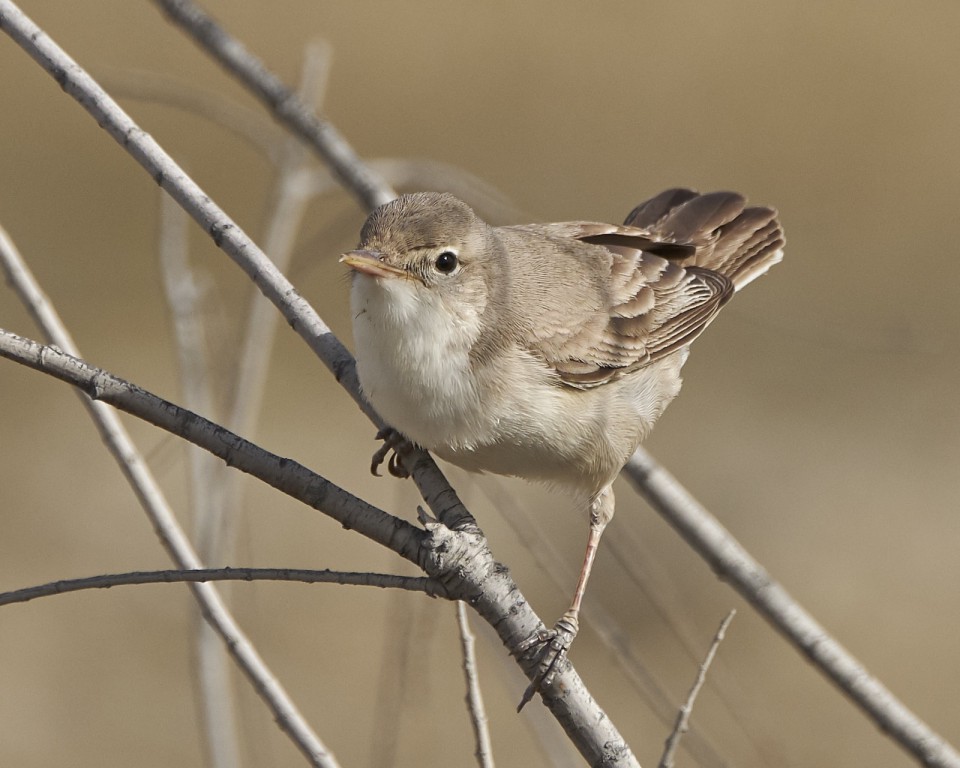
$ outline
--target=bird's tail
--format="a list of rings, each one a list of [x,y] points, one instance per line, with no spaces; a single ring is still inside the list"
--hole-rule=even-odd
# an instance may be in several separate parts
[[[731,192],[716,192],[701,194],[689,189],[678,188],[665,191],[636,207],[625,220],[624,225],[645,229],[664,243],[684,243],[693,246],[694,253],[671,257],[668,250],[664,255],[682,266],[697,266],[717,272],[728,278],[738,290],[767,271],[783,257],[784,236],[775,210],[767,207],[747,207],[744,196]]]

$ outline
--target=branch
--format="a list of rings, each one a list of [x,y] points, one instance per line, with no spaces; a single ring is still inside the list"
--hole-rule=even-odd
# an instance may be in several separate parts
[[[467,688],[466,700],[476,743],[475,755],[478,765],[482,768],[493,768],[494,764],[489,730],[479,682],[475,650],[475,638],[470,629],[465,606],[462,601],[457,601],[456,606],[458,626],[461,643],[463,667]]]
[[[722,579],[730,582],[744,598],[890,736],[924,765],[960,768],[960,754],[913,713],[847,651],[753,559],[739,543],[680,483],[641,448],[634,455],[625,467],[625,475],[637,491],[709,564]]]
[[[736,614],[736,610],[732,610],[721,623],[704,660],[700,665],[697,676],[687,698],[678,713],[675,725],[665,744],[665,748],[658,768],[674,768],[674,755],[679,744],[681,736],[689,730],[689,721],[694,703],[706,679],[706,675],[729,625]]]
[[[116,586],[164,583],[195,583],[219,581],[272,581],[312,583],[328,583],[353,586],[364,586],[422,592],[433,597],[446,596],[444,588],[437,582],[429,578],[367,572],[343,572],[339,571],[281,568],[256,568],[226,567],[183,570],[163,570],[130,572],[62,580],[6,592],[0,593],[0,606],[28,602],[39,598],[92,589],[104,589]]]

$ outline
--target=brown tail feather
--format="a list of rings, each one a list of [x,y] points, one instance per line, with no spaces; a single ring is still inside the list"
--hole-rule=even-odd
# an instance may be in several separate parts
[[[763,207],[746,207],[746,198],[734,192],[715,192],[701,195],[692,190],[678,188],[665,191],[636,207],[625,220],[625,225],[646,229],[669,243],[688,243],[696,248],[695,253],[680,260],[681,266],[696,266],[717,272],[728,278],[738,290],[781,260],[784,237],[774,209]]]

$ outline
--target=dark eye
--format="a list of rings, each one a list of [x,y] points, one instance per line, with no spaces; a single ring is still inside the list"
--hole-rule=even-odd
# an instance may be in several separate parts
[[[455,270],[458,264],[458,257],[453,251],[443,251],[436,257],[435,266],[438,271],[444,274],[450,274]]]

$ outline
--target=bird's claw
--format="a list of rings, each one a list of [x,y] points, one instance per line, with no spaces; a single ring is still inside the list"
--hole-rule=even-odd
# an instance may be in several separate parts
[[[379,467],[387,459],[388,453],[387,467],[390,474],[395,477],[403,479],[409,477],[409,473],[403,465],[400,454],[411,446],[410,442],[399,432],[393,428],[387,427],[377,432],[376,439],[385,441],[372,456],[370,470],[373,475],[380,476]]]
[[[516,655],[522,655],[539,645],[537,672],[525,691],[517,708],[518,713],[532,699],[535,693],[552,684],[579,629],[578,619],[574,612],[569,611],[560,618],[552,629],[539,629],[519,644]]]

